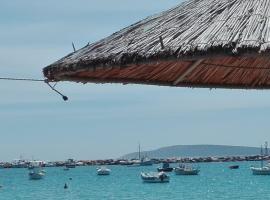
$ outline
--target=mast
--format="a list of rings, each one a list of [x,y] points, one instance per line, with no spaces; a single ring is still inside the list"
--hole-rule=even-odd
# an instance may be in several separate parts
[[[268,142],[266,140],[265,145],[265,156],[268,156]]]
[[[139,145],[139,160],[141,160],[141,153],[140,142]]]
[[[261,144],[261,168],[263,168],[263,146]]]

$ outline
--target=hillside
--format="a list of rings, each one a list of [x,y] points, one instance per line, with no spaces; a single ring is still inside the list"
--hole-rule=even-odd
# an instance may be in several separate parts
[[[237,146],[215,145],[175,145],[177,146],[173,146],[165,147],[150,151],[145,151],[141,152],[142,155],[146,155],[151,158],[160,158],[181,157],[196,157],[229,156],[239,156],[254,155],[258,155],[260,152],[260,148],[252,147]],[[137,158],[138,156],[138,152],[134,152],[134,153],[127,154],[121,157],[127,159]]]

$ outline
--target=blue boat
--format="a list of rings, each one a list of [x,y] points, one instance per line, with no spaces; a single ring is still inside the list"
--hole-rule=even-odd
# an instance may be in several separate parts
[[[168,162],[164,162],[162,166],[162,167],[157,168],[157,171],[160,172],[172,172],[173,170],[172,166],[171,168]]]

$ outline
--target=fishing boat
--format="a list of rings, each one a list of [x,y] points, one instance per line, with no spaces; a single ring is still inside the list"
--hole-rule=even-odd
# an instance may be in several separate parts
[[[255,167],[253,166],[250,168],[254,176],[255,175],[270,175],[270,168],[269,164],[265,166],[264,167],[263,156],[263,149],[261,145],[261,154],[260,163],[260,167]],[[267,150],[267,147],[266,148]]]
[[[111,170],[106,167],[102,166],[103,167],[97,168],[97,175],[110,175],[111,171]]]
[[[42,163],[39,161],[32,161],[31,163],[31,167],[29,171],[29,179],[34,180],[38,180],[43,178],[45,174],[45,172],[46,171],[42,170]]]
[[[152,172],[148,173],[146,172],[142,172],[141,175],[141,180],[142,178],[143,182],[148,183],[166,183],[170,181],[170,177],[164,172],[158,172],[160,173]]]
[[[195,168],[191,166],[183,165],[184,164],[180,165],[178,165],[180,166],[174,169],[176,175],[198,175],[200,171],[199,168]]]
[[[65,164],[66,167],[69,168],[75,168],[76,166],[76,162],[72,159],[68,159],[66,163]]]
[[[172,166],[171,168],[168,162],[164,162],[162,166],[162,167],[157,168],[158,173],[159,172],[163,172],[161,171],[166,172],[172,172],[173,170]]]
[[[228,167],[231,169],[239,169],[239,165],[233,165]]]

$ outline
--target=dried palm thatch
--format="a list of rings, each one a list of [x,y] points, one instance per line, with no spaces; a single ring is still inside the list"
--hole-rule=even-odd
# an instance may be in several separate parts
[[[172,9],[150,17],[119,31],[108,37],[68,55],[44,69],[44,74],[49,80],[58,81],[66,81],[105,83],[131,83],[193,87],[265,89],[270,89],[270,0],[190,0]]]

